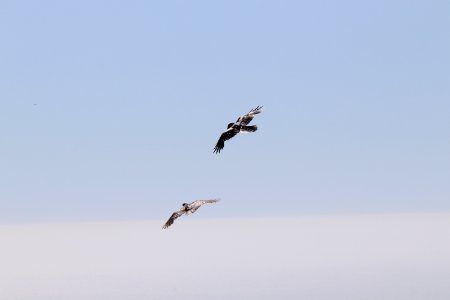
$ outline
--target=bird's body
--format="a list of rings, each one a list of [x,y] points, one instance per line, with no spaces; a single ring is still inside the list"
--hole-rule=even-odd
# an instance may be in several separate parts
[[[214,148],[214,153],[219,153],[224,147],[224,142],[230,139],[240,132],[253,132],[257,131],[257,125],[247,126],[252,120],[256,114],[262,113],[262,106],[258,106],[251,110],[246,114],[238,118],[236,122],[227,124],[227,130],[222,133],[219,139]]]
[[[176,219],[184,214],[189,215],[193,213],[204,204],[209,203],[214,203],[219,201],[219,199],[211,199],[209,200],[197,200],[190,203],[183,203],[181,209],[175,212],[174,212],[164,225],[163,224],[162,228],[165,229],[172,225]]]

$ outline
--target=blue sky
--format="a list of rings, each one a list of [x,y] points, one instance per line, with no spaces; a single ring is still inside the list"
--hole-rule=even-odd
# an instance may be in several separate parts
[[[223,198],[216,208],[208,207],[207,217],[230,217],[393,212],[441,212],[450,210],[450,139],[450,40],[448,36],[450,5],[448,1],[185,1],[64,1],[4,1],[0,6],[0,170],[0,222],[46,222],[164,218],[183,202],[210,197]],[[228,142],[221,155],[213,155],[212,148],[225,125],[259,104],[266,108],[253,122],[259,126],[258,133],[239,136]]]

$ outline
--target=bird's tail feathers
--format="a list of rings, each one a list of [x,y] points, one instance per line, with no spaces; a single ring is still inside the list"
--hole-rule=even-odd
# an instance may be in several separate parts
[[[253,125],[251,126],[242,126],[241,129],[242,132],[253,132],[257,131],[258,127],[257,129],[257,125]]]

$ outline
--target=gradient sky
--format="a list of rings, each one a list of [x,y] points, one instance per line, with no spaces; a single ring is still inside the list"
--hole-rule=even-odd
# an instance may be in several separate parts
[[[165,218],[183,202],[219,196],[222,202],[195,217],[241,217],[355,213],[426,212],[450,212],[450,72],[450,1],[86,1],[6,1],[0,3],[0,223],[114,220]],[[238,136],[228,142],[220,155],[213,155],[212,148],[226,124],[257,105],[264,105],[265,111],[253,121],[260,127],[257,133]]]

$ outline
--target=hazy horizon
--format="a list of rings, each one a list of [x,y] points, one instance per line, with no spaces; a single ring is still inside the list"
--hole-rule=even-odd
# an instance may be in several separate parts
[[[450,214],[379,215],[364,215],[324,217],[215,219],[197,219],[194,215],[181,220],[165,231],[161,229],[162,221],[109,222],[69,224],[0,225],[0,265],[0,294],[4,300],[97,299],[198,299],[279,299],[294,299],[305,298],[314,300],[337,299],[371,299],[400,300],[421,299],[446,300],[450,295],[447,279],[450,275],[450,243],[447,237],[450,227]]]

